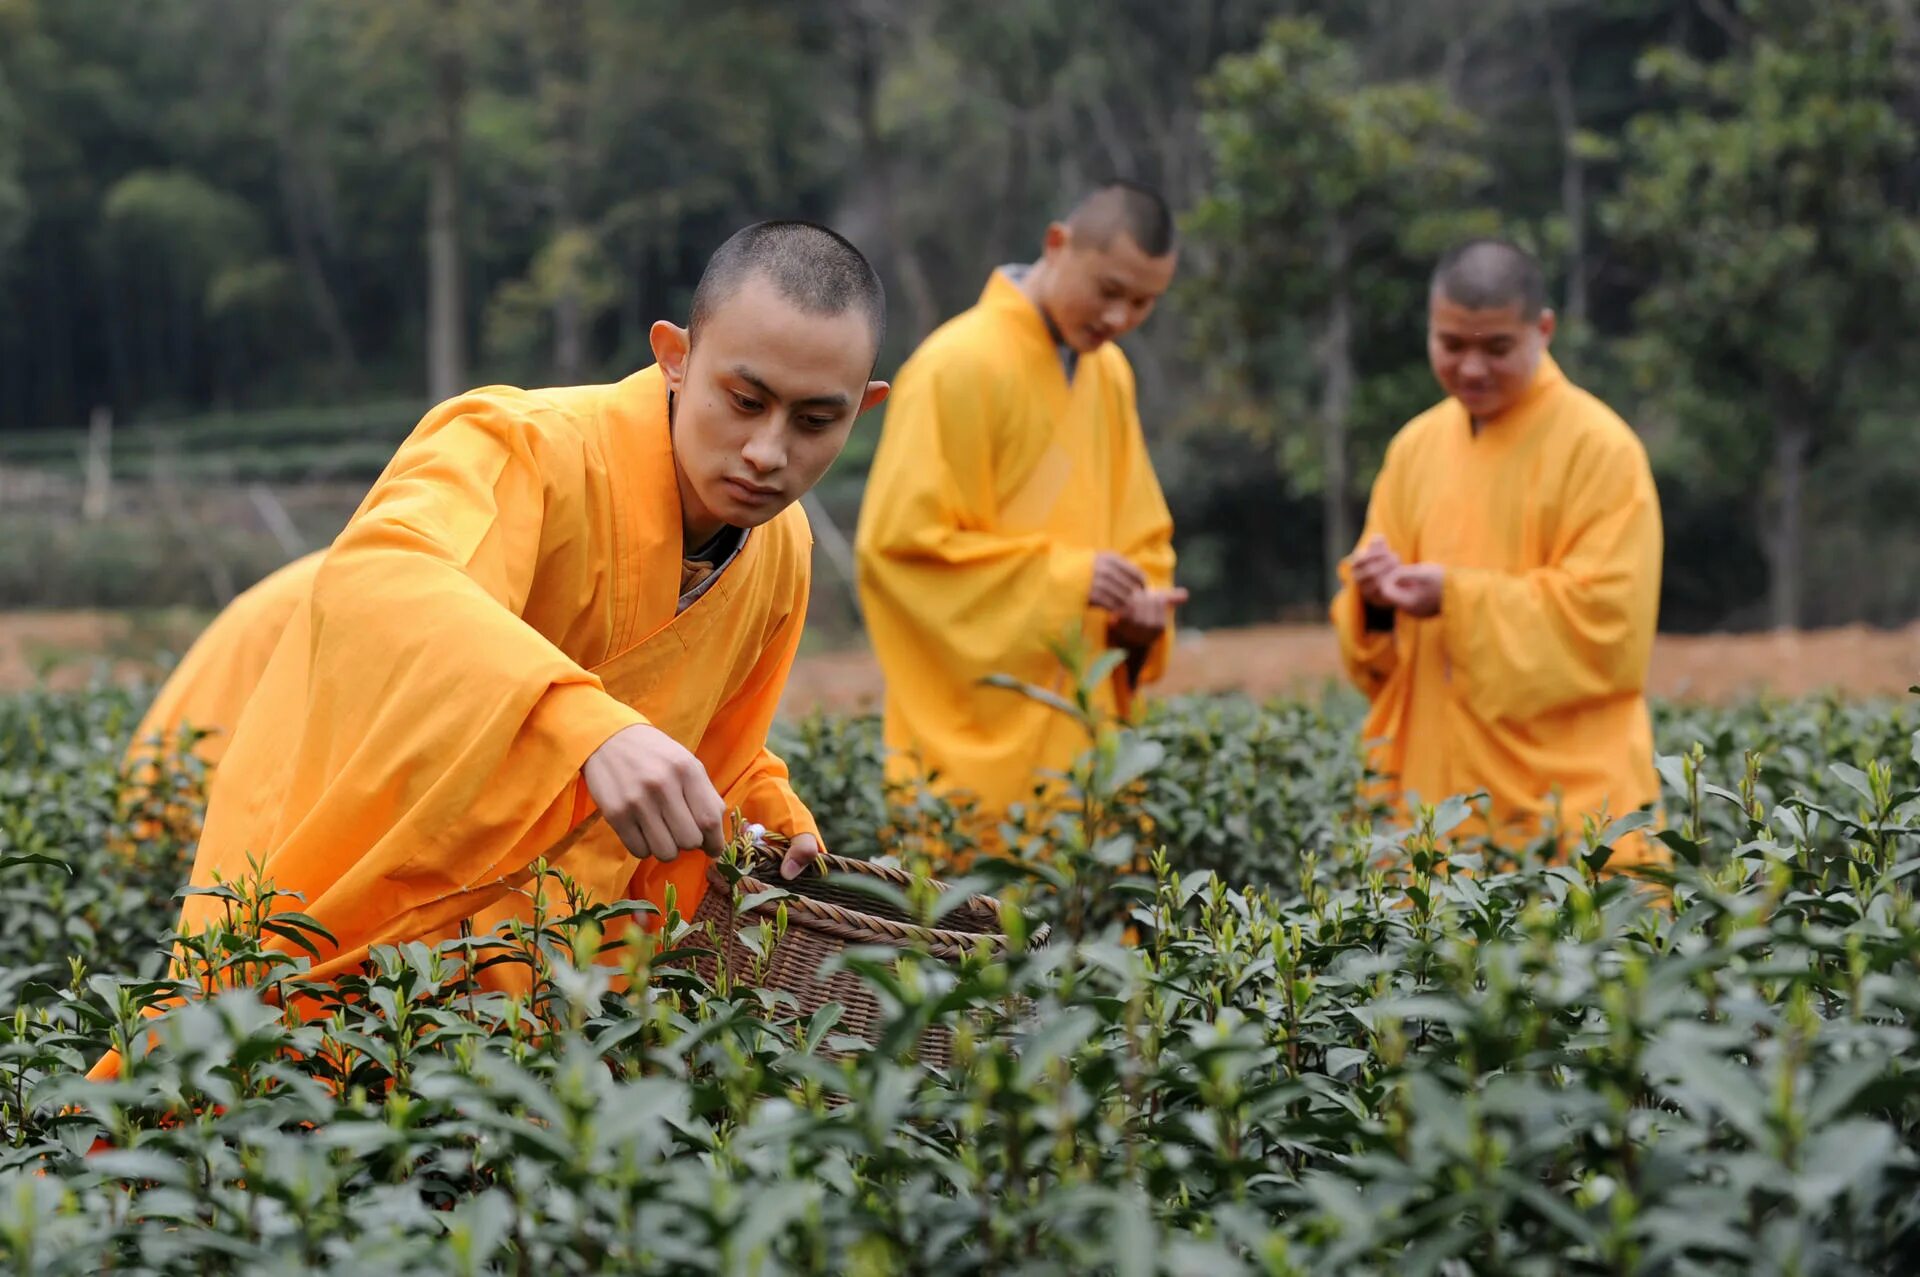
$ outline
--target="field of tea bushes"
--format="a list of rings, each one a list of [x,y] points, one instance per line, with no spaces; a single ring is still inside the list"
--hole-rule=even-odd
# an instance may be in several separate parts
[[[1039,869],[982,883],[1008,893],[1019,935],[1051,923],[1050,940],[1011,959],[947,966],[853,952],[844,961],[879,988],[887,1015],[874,1048],[849,1052],[831,1008],[804,1020],[738,970],[712,990],[650,943],[622,943],[591,963],[615,907],[555,916],[518,935],[385,951],[361,977],[312,992],[326,1014],[293,1024],[253,993],[231,993],[172,1014],[119,1082],[95,1087],[78,1076],[108,1043],[140,1042],[141,1007],[169,994],[160,951],[190,848],[197,777],[188,769],[131,803],[116,762],[138,706],[125,692],[0,699],[0,1266],[22,1273],[718,1273],[1509,1274],[1880,1273],[1920,1271],[1920,903],[1920,782],[1914,705],[1811,702],[1659,711],[1673,884],[1664,898],[1598,875],[1609,830],[1562,868],[1442,849],[1464,805],[1444,804],[1398,841],[1358,805],[1354,705],[1174,702],[1085,762],[1075,817],[1031,834]],[[813,719],[784,728],[778,744],[841,854],[906,856],[956,825],[944,803],[883,787],[873,721]],[[262,924],[298,932],[297,906],[258,882],[234,886],[234,926],[193,940],[195,963],[299,989],[300,971],[259,945]],[[481,960],[528,963],[539,991],[530,1005],[479,992],[465,974]],[[935,1019],[958,1023],[952,1069],[922,1067],[911,1046]]]

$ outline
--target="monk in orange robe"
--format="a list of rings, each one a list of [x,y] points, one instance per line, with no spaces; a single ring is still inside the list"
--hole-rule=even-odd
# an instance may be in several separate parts
[[[212,769],[223,755],[241,711],[254,690],[293,610],[310,588],[322,557],[317,551],[280,568],[233,599],[191,645],[156,693],[125,751],[122,768],[129,781],[125,798],[138,814],[130,830],[131,838],[114,844],[120,854],[133,855],[136,842],[166,836],[185,846],[200,836],[199,804],[171,791],[156,805],[153,795],[170,761],[189,755]]]
[[[1172,611],[1187,596],[1173,586],[1172,522],[1144,444],[1129,361],[1113,341],[1143,323],[1175,275],[1172,215],[1156,193],[1116,182],[1091,193],[1067,219],[1049,226],[1039,261],[995,270],[975,306],[936,329],[900,370],[867,486],[856,539],[859,585],[869,633],[885,678],[884,731],[890,778],[905,782],[931,774],[942,790],[977,807],[976,838],[998,851],[994,828],[1017,805],[1027,805],[1090,744],[1084,729],[1060,711],[980,680],[1000,674],[1061,694],[1071,691],[1056,646],[1077,646],[1089,658],[1116,647],[1126,658],[1098,690],[1097,709],[1109,716],[1129,713],[1137,689],[1161,676],[1170,646]]]
[[[615,384],[530,391],[494,385],[440,404],[414,429],[322,561],[307,598],[295,607],[215,776],[192,883],[245,880],[250,856],[329,933],[309,974],[321,979],[356,969],[374,945],[453,938],[468,921],[478,934],[532,913],[530,865],[544,855],[596,901],[636,898],[694,913],[733,812],[789,840],[782,872],[791,878],[821,851],[816,826],[765,739],[803,630],[812,538],[797,502],[838,456],[858,415],[886,397],[887,383],[871,380],[884,322],[883,290],[866,260],[838,234],[803,222],[773,222],[739,231],[708,262],[685,329],[662,320],[650,330],[655,364]],[[217,898],[188,898],[179,925],[193,933],[220,918]],[[525,973],[495,965],[480,978],[513,989]],[[111,1077],[120,1063],[109,1055],[92,1072]]]
[[[184,727],[197,733],[189,751],[211,767],[224,754],[234,728],[296,606],[303,602],[319,569],[324,552],[315,551],[285,565],[234,598],[198,636],[163,683],[137,727],[126,756],[130,772],[154,757],[172,753]]]
[[[1657,617],[1663,543],[1659,504],[1645,450],[1632,429],[1600,401],[1571,382],[1547,351],[1556,326],[1537,263],[1511,244],[1483,239],[1449,253],[1436,270],[1429,298],[1429,357],[1447,399],[1412,421],[1393,439],[1374,487],[1364,531],[1331,609],[1347,671],[1371,702],[1363,735],[1378,743],[1371,760],[1398,801],[1415,794],[1426,802],[1485,791],[1493,827],[1467,826],[1510,847],[1556,823],[1563,849],[1580,836],[1585,818],[1619,818],[1658,800],[1651,728],[1644,690]],[[1664,858],[1656,845],[1636,834],[1618,841],[1610,870]]]

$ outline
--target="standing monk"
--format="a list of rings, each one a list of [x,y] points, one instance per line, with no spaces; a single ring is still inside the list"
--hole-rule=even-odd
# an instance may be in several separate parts
[[[770,222],[739,231],[708,262],[685,329],[662,320],[650,330],[656,364],[615,384],[534,391],[489,386],[439,405],[413,431],[326,555],[248,702],[215,777],[192,883],[244,880],[250,855],[329,932],[310,971],[318,979],[357,968],[372,945],[453,938],[469,919],[478,933],[531,912],[530,865],[546,855],[596,902],[635,897],[694,913],[732,810],[791,840],[782,872],[791,877],[820,850],[815,826],[765,739],[801,635],[809,584],[811,535],[796,502],[839,455],[857,415],[884,399],[888,385],[871,379],[885,318],[882,288],[865,259],[839,235],[807,223]],[[195,932],[220,917],[220,901],[199,895],[186,900],[180,926]],[[526,974],[500,964],[479,974],[482,982],[514,987]],[[111,1054],[93,1074],[118,1072]]]
[[[1168,651],[1173,609],[1186,595],[1172,588],[1171,520],[1141,434],[1131,365],[1113,341],[1144,322],[1175,276],[1173,218],[1157,193],[1117,181],[1089,194],[1065,221],[1049,225],[1039,261],[994,270],[976,304],[932,333],[900,371],[866,490],[856,541],[860,590],[872,641],[886,680],[884,728],[891,777],[904,780],[931,769],[950,790],[973,796],[990,845],[993,825],[1016,803],[1033,798],[1044,771],[1065,769],[1089,743],[1080,727],[1056,710],[980,681],[996,673],[1062,692],[1068,682],[1055,645],[1077,642],[1093,653],[1117,646],[1127,657],[1100,691],[1101,710],[1125,714],[1138,687],[1161,676]]]
[[[1407,424],[1391,444],[1373,490],[1360,550],[1341,568],[1345,584],[1330,607],[1349,674],[1372,701],[1364,736],[1380,743],[1371,761],[1401,799],[1408,791],[1428,802],[1484,790],[1491,799],[1492,834],[1503,845],[1535,836],[1556,816],[1562,840],[1578,836],[1586,815],[1618,817],[1657,800],[1650,721],[1643,691],[1655,629],[1662,562],[1662,520],[1646,454],[1634,431],[1600,401],[1570,382],[1546,350],[1556,328],[1537,263],[1511,243],[1480,239],[1447,254],[1433,277],[1429,301],[1429,358],[1447,399]],[[1637,836],[1615,846],[1615,867],[1648,860],[1652,846]]]

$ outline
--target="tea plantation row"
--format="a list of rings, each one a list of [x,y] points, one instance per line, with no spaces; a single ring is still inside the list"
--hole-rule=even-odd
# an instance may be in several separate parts
[[[31,1273],[1193,1273],[1864,1273],[1920,1270],[1920,909],[1913,707],[1806,703],[1660,712],[1675,883],[1661,899],[1592,873],[1599,850],[1567,866],[1450,864],[1437,839],[1463,810],[1449,803],[1397,847],[1352,798],[1359,776],[1351,704],[1175,703],[1087,764],[1078,816],[1048,832],[1045,868],[1008,888],[1027,927],[1053,923],[1050,941],[1005,962],[846,961],[882,988],[887,1012],[876,1049],[851,1051],[829,1011],[802,1021],[737,970],[715,991],[639,942],[590,963],[612,910],[592,910],[498,942],[488,955],[533,966],[539,994],[531,1006],[480,993],[465,977],[483,942],[385,952],[365,977],[320,991],[327,1015],[293,1025],[252,994],[230,994],[172,1015],[120,1082],[94,1087],[77,1077],[109,1042],[139,1041],[140,1006],[166,994],[157,940],[172,921],[196,777],[129,807],[115,762],[136,708],[123,693],[0,700],[0,1263]],[[938,801],[883,789],[873,722],[809,720],[779,742],[839,852],[912,851],[955,819]],[[200,958],[299,986],[257,943],[264,900],[238,900],[233,929],[198,941]],[[960,1023],[952,1069],[923,1068],[911,1047],[934,1018]]]

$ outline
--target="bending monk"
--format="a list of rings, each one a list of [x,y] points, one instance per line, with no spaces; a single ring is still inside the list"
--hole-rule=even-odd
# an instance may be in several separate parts
[[[410,435],[323,560],[306,601],[296,606],[214,779],[192,883],[246,879],[249,856],[264,857],[265,875],[333,935],[310,968],[319,979],[357,968],[373,945],[454,938],[467,920],[478,934],[531,911],[530,864],[547,855],[595,901],[636,898],[694,913],[733,810],[790,840],[782,872],[791,878],[820,850],[816,827],[765,740],[802,632],[810,578],[810,533],[796,502],[839,455],[857,415],[884,399],[888,385],[871,379],[885,318],[882,288],[864,257],[840,236],[805,222],[753,225],[726,241],[705,268],[686,329],[661,321],[650,330],[656,364],[615,384],[534,391],[490,386],[439,405]],[[220,901],[200,895],[185,902],[179,925],[193,933],[220,917]],[[483,982],[509,986],[525,973],[502,963],[482,973]],[[93,1075],[118,1072],[110,1055]]]
[[[1349,675],[1372,701],[1364,736],[1379,743],[1371,761],[1400,802],[1411,793],[1428,802],[1486,790],[1497,842],[1508,846],[1537,836],[1556,817],[1562,842],[1580,835],[1584,815],[1619,817],[1657,800],[1652,738],[1644,689],[1657,615],[1664,535],[1646,452],[1631,428],[1601,402],[1569,381],[1547,351],[1555,326],[1538,265],[1519,248],[1500,241],[1474,241],[1445,256],[1433,278],[1429,301],[1429,357],[1447,399],[1407,424],[1392,442],[1373,490],[1359,551],[1342,566],[1343,586],[1330,607]],[[1612,868],[1652,859],[1654,845],[1635,835],[1616,844]]]
[[[196,639],[164,682],[136,729],[126,757],[130,773],[149,760],[174,754],[183,727],[197,733],[189,751],[211,767],[224,754],[234,728],[296,606],[305,601],[325,552],[316,551],[285,565],[234,598]]]
[[[167,835],[185,847],[200,835],[199,803],[162,785],[163,800],[153,801],[171,760],[192,756],[210,769],[220,762],[233,730],[296,606],[304,601],[324,555],[316,551],[280,568],[233,599],[195,640],[161,686],[136,729],[123,757],[123,770],[128,779],[127,800],[142,812],[131,828],[133,840],[116,846],[122,854],[133,855],[135,841]]]
[[[1176,269],[1173,220],[1160,196],[1132,184],[1114,183],[1092,192],[1067,218],[1048,227],[1039,261],[994,270],[976,304],[932,333],[900,370],[865,494],[856,541],[860,590],[868,628],[885,680],[884,729],[891,778],[906,781],[932,771],[946,791],[975,800],[985,843],[1018,802],[1034,799],[1044,771],[1065,769],[1090,742],[1075,721],[1045,705],[980,682],[995,673],[1063,692],[1069,683],[1055,645],[1077,643],[1092,655],[1117,646],[1127,657],[1099,692],[1103,712],[1127,714],[1137,689],[1161,675],[1169,647],[1172,610],[1186,595],[1172,587],[1171,519],[1144,445],[1130,364],[1114,341],[1147,319]]]

